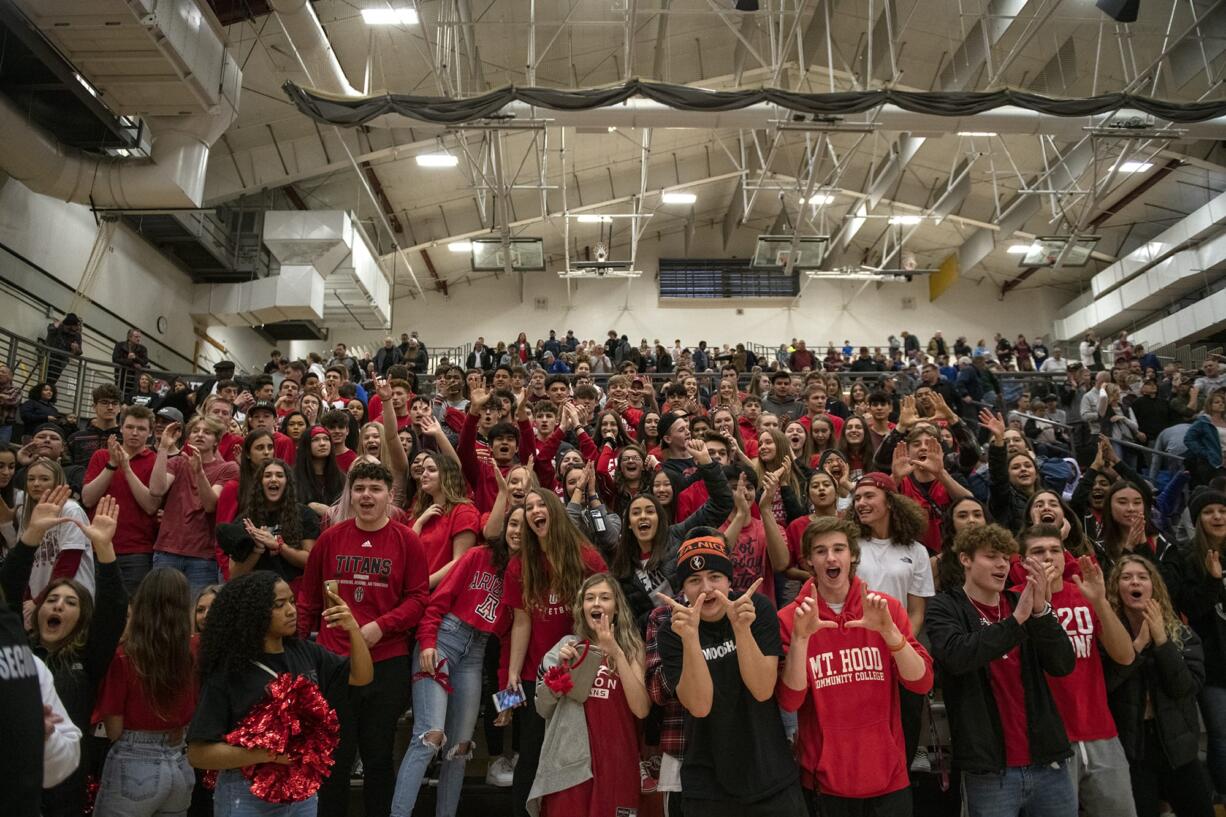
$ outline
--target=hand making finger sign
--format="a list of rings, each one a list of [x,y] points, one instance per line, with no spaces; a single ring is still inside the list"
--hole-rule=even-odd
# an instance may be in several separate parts
[[[855,628],[866,629],[880,634],[891,644],[896,643],[901,636],[895,623],[890,615],[887,598],[881,594],[869,592],[866,584],[860,583],[862,610],[860,618],[845,623],[845,628]]]
[[[753,601],[753,597],[765,578],[759,577],[747,590],[734,600],[725,595],[722,591],[715,590],[714,595],[721,602],[732,625],[735,630],[748,630],[756,618],[756,609]]]
[[[799,601],[794,615],[792,636],[794,640],[810,637],[820,630],[825,629],[836,629],[839,625],[834,621],[821,619],[819,600],[814,596],[813,586],[809,583],[807,592]]]
[[[692,604],[688,606],[678,602],[666,594],[662,593],[656,593],[657,598],[670,606],[672,611],[670,625],[671,630],[683,641],[690,639],[697,640],[700,617],[700,612],[707,599],[707,594],[704,592],[699,594]]]

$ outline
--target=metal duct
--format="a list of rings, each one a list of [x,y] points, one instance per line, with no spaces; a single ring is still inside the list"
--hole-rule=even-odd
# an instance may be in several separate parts
[[[270,0],[270,5],[306,69],[311,85],[330,94],[350,97],[363,96],[362,92],[352,86],[345,74],[309,0]]]

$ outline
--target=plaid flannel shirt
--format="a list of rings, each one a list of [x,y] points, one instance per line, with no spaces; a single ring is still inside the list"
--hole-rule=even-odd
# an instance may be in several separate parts
[[[653,702],[662,707],[665,712],[661,723],[660,744],[661,751],[678,758],[683,757],[685,749],[685,737],[684,732],[686,712],[665,678],[661,659],[658,652],[657,634],[661,628],[671,626],[671,608],[665,604],[654,609],[649,616],[645,637],[646,657],[645,672],[648,692]]]

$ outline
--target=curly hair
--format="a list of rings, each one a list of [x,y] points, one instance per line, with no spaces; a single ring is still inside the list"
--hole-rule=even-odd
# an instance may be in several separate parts
[[[155,713],[169,712],[183,692],[183,679],[190,676],[193,661],[191,647],[193,608],[189,585],[184,574],[177,569],[162,567],[154,569],[142,579],[133,596],[124,649],[137,672],[145,696],[152,702]]]
[[[241,498],[237,518],[248,518],[260,526],[275,518],[279,527],[279,534],[286,545],[296,549],[301,547],[303,537],[300,504],[298,499],[294,469],[281,459],[272,459],[257,467],[246,493]],[[281,467],[285,481],[280,501],[274,505],[267,499],[262,482],[266,470],[272,466]]]
[[[201,636],[199,652],[199,671],[202,679],[218,673],[227,673],[245,669],[253,659],[262,653],[275,599],[275,585],[282,579],[271,571],[257,570],[233,579],[221,588],[211,606],[206,627]]]
[[[1133,554],[1123,554],[1115,564],[1106,582],[1108,602],[1126,628],[1131,631],[1119,590],[1119,582],[1125,568],[1130,564],[1137,564],[1147,571],[1152,584],[1152,598],[1161,606],[1164,628],[1169,639],[1182,649],[1185,639],[1185,628],[1174,610],[1166,583],[1158,569],[1153,562],[1144,556]]]
[[[915,500],[896,492],[887,492],[886,497],[887,508],[889,515],[889,525],[888,530],[889,538],[896,544],[909,546],[913,542],[922,541],[928,530],[928,514]],[[872,531],[860,521],[854,502],[850,510],[850,518],[861,526],[861,536],[872,537]]]

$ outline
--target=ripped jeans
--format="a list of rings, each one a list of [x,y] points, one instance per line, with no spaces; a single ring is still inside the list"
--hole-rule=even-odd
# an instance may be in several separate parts
[[[436,817],[455,817],[464,779],[465,766],[472,753],[471,743],[481,703],[483,659],[488,633],[476,630],[452,614],[447,614],[439,626],[436,647],[436,666],[445,660],[441,668],[452,688],[451,694],[434,678],[416,677],[420,670],[420,645],[414,650],[411,666],[415,677],[412,686],[413,708],[413,736],[398,773],[391,813],[392,817],[410,817],[414,809],[423,778],[430,762],[441,750],[442,754],[437,792]],[[430,733],[442,733],[441,745],[437,745],[426,739]],[[468,744],[463,754],[455,750],[462,744]]]

